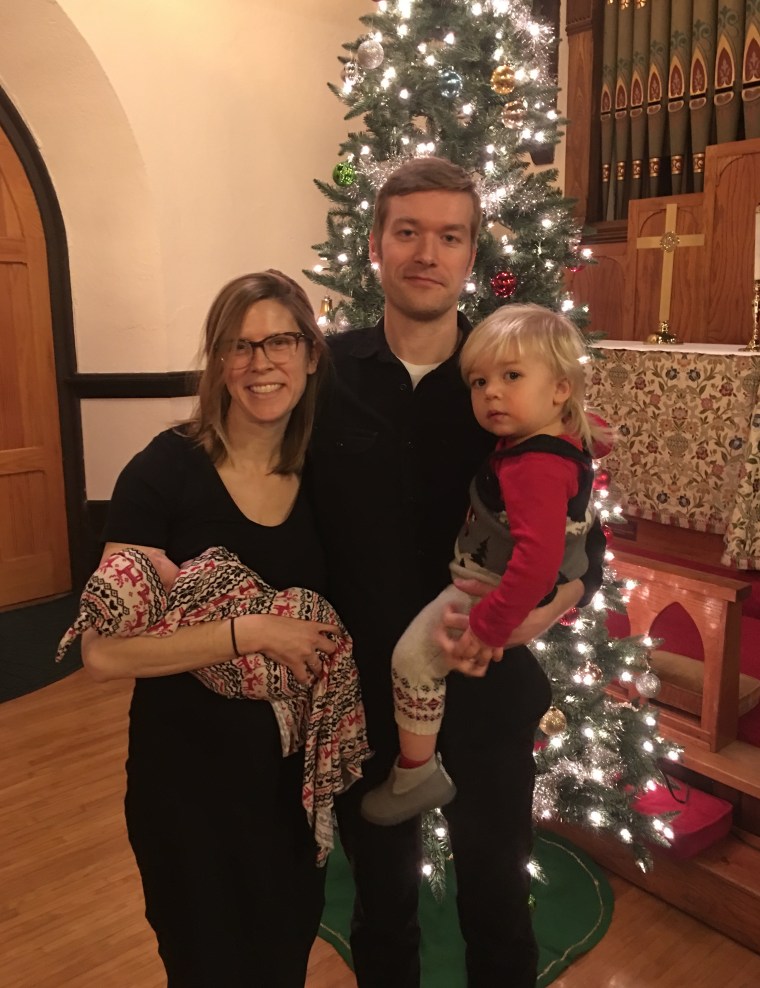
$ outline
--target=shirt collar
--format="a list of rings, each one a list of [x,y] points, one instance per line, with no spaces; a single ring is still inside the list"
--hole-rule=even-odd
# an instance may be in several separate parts
[[[397,361],[387,342],[384,330],[384,318],[380,318],[376,325],[354,335],[350,351],[353,356],[360,358],[378,358],[385,361]],[[464,341],[472,330],[472,326],[462,312],[457,311],[457,327],[460,332],[460,341],[453,355],[457,357]]]

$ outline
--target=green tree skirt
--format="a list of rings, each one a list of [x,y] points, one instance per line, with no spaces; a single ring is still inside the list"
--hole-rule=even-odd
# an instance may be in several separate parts
[[[569,842],[548,832],[539,832],[535,840],[534,857],[544,874],[547,884],[533,883],[536,905],[533,916],[534,926],[540,949],[538,988],[545,988],[576,958],[598,943],[608,928],[613,910],[613,894],[608,882],[596,864]],[[437,903],[425,884],[422,890],[420,912],[422,931],[422,988],[462,988],[466,983],[463,945],[459,932],[456,914],[454,866],[448,865],[446,897],[443,902]],[[349,867],[341,848],[337,847],[331,855],[328,867],[325,909],[319,935],[332,945],[351,967],[351,959],[348,941],[353,888]]]

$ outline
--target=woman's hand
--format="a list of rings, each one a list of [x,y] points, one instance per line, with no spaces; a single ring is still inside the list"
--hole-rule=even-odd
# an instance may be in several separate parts
[[[339,626],[275,615],[248,615],[235,618],[235,634],[238,650],[242,654],[257,652],[263,653],[270,659],[288,667],[298,682],[307,686],[322,674],[322,664],[324,657],[333,654],[338,645],[328,636],[339,634]]]

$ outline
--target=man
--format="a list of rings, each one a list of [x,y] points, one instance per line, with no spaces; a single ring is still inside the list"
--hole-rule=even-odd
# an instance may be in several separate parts
[[[379,191],[370,243],[371,259],[378,264],[385,297],[384,318],[374,327],[349,331],[330,340],[336,372],[319,415],[312,446],[311,477],[317,516],[323,531],[332,576],[330,596],[353,636],[374,759],[365,764],[365,779],[340,798],[337,808],[342,841],[352,865],[357,891],[350,938],[359,988],[419,988],[417,902],[421,856],[419,820],[384,829],[362,820],[358,807],[365,791],[385,778],[398,751],[391,690],[390,659],[393,647],[410,620],[451,580],[448,569],[455,537],[466,512],[469,481],[493,447],[494,438],[476,424],[458,367],[458,351],[471,328],[456,306],[474,260],[482,209],[471,178],[464,170],[438,158],[419,158],[402,165]],[[459,921],[465,941],[469,988],[526,988],[535,984],[537,953],[528,904],[534,733],[550,699],[548,683],[528,649],[517,646],[486,668],[460,667],[460,671],[481,675],[450,676],[439,749],[459,794],[446,810],[457,876]],[[509,645],[528,642],[582,597],[584,586],[576,581],[561,587],[552,605],[531,614]],[[600,571],[600,541],[588,548]],[[594,573],[585,596],[599,585]],[[462,617],[451,626],[467,626]]]

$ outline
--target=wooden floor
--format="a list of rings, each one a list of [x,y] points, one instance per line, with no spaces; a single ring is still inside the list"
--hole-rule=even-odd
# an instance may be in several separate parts
[[[128,684],[97,685],[80,672],[34,694],[0,705],[0,985],[4,988],[158,988],[165,983],[153,940],[143,916],[139,878],[127,843],[122,813]],[[755,988],[760,985],[760,957],[619,879],[610,878],[617,897],[612,925],[601,943],[554,982],[555,988]],[[355,978],[329,945],[317,940],[309,969],[308,988],[355,988]]]

